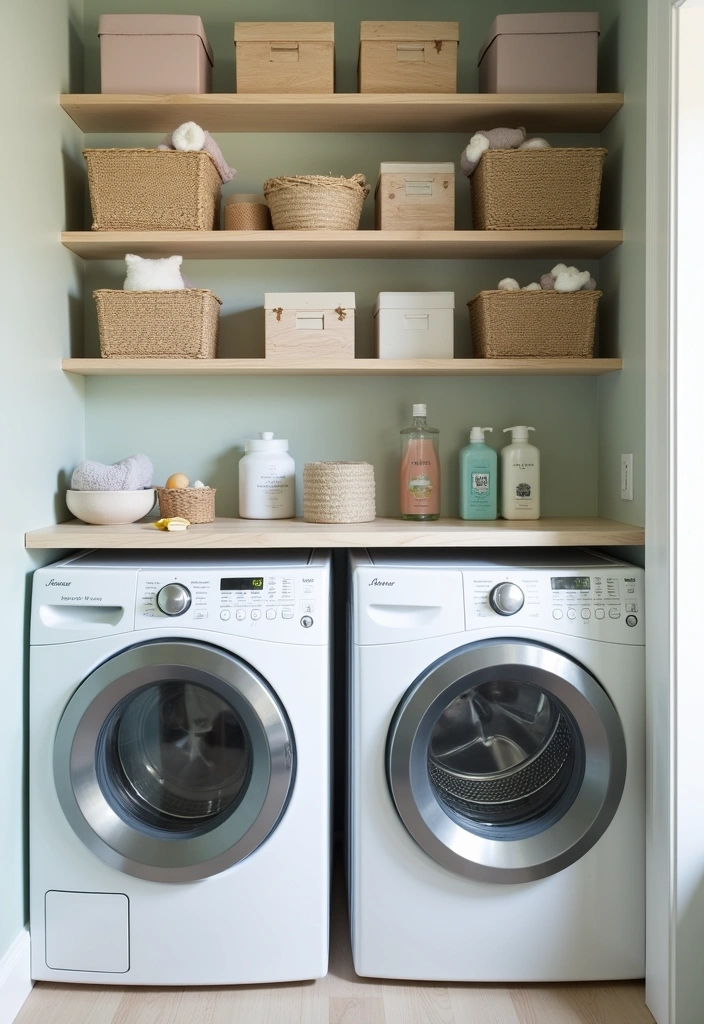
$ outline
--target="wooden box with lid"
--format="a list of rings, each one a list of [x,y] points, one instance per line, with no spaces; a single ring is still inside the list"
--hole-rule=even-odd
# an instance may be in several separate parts
[[[236,85],[238,93],[321,94],[334,93],[334,22],[237,22],[234,31],[236,58]]]
[[[267,359],[282,362],[299,363],[306,360],[313,362],[322,358],[355,358],[355,293],[327,292],[322,293],[266,293],[264,298],[265,306],[265,354]]]
[[[390,163],[381,163],[380,174],[375,195],[375,227],[381,230],[455,230],[455,171],[453,163]]]
[[[363,21],[361,25],[358,77],[360,93],[455,93],[457,89],[457,53],[459,38],[459,24],[455,22],[425,22],[419,21],[389,22]]]

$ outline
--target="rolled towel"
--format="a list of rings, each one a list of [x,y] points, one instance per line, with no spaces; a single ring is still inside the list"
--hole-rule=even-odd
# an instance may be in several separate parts
[[[131,254],[126,254],[125,259],[127,271],[123,289],[130,291],[158,291],[181,290],[189,286],[185,282],[180,270],[183,258],[179,255],[157,259],[150,259]]]
[[[533,282],[528,285],[521,288],[521,290],[528,291],[533,291],[542,290],[541,285],[536,282]]]
[[[520,150],[540,150],[552,148],[549,142],[545,138],[535,137],[527,140],[517,147]]]
[[[500,281],[498,285],[498,289],[501,290],[513,291],[520,290],[520,286],[516,280],[511,278],[505,278]]]
[[[551,272],[554,277],[557,277],[557,275],[564,272],[568,270],[567,266],[561,263],[553,267]]]
[[[588,283],[590,276],[588,271],[579,272],[577,268],[571,267],[556,275],[554,288],[558,292],[574,292],[582,289],[583,286]]]
[[[554,290],[555,280],[555,275],[552,273],[546,273],[541,276],[540,281],[540,285],[543,290]]]
[[[510,128],[498,128],[475,133],[470,140],[469,144],[461,155],[460,164],[464,173],[468,178],[474,171],[486,149],[517,149],[525,139],[525,129],[521,127],[516,129]]]
[[[590,276],[588,281],[582,286],[582,290],[588,291],[595,290],[597,286],[594,278]]]
[[[172,134],[171,139],[171,143],[174,149],[185,152],[200,151],[204,149],[205,143],[205,131],[193,121],[182,124]]]
[[[140,490],[151,486],[153,477],[153,466],[151,461],[146,455],[137,454],[110,465],[88,460],[81,463],[73,472],[71,480],[71,489],[82,491],[103,491]]]
[[[204,151],[209,155],[216,167],[223,183],[227,183],[234,177],[236,172],[226,161],[218,145],[209,133],[193,122],[187,122],[165,137],[157,148],[161,150]],[[202,132],[202,144],[198,147],[197,142],[201,139]]]

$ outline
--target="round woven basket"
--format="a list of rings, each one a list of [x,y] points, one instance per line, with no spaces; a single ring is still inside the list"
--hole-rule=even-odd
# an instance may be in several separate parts
[[[183,517],[193,524],[200,524],[213,522],[215,518],[215,498],[216,488],[171,488],[157,487],[157,491],[161,518]]]
[[[303,517],[306,522],[317,523],[356,523],[373,521],[376,515],[374,470],[372,464],[352,462],[319,462],[304,465],[303,482],[304,486]]]
[[[264,196],[239,194],[234,194],[227,199],[224,212],[224,222],[225,230],[264,230],[271,229],[272,225],[270,212]]]
[[[268,179],[264,184],[264,194],[269,204],[274,230],[356,230],[359,225],[363,203],[369,192],[364,175],[357,174],[350,178],[312,175],[279,177]]]

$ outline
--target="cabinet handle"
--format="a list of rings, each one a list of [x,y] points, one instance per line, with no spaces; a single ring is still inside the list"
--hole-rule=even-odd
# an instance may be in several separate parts
[[[299,43],[292,43],[290,44],[272,44],[270,47],[270,62],[297,62],[299,59]]]
[[[396,55],[398,60],[405,61],[424,61],[425,57],[425,43],[397,43],[396,48]]]

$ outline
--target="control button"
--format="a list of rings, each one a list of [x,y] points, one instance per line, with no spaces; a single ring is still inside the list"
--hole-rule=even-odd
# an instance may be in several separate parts
[[[193,620],[204,619],[208,617],[207,611],[200,609],[194,611]]]
[[[237,621],[243,621],[246,617],[246,610],[242,608],[238,608],[235,613]]]
[[[602,608],[597,608],[595,612],[595,618],[601,620],[605,618],[605,610]]]
[[[553,613],[553,618],[556,620],[561,620],[563,617],[563,613],[561,609],[554,609],[552,615]]]
[[[633,627],[637,625],[638,621],[637,616],[630,613],[626,618],[626,623],[629,627]]]
[[[312,617],[308,615],[304,615],[300,620],[300,624],[305,628],[309,628],[313,625],[313,621],[314,621]]]
[[[626,611],[629,612],[634,613],[638,611],[637,603],[632,601],[630,602],[627,601],[625,605]]]
[[[613,607],[609,609],[609,617],[613,619],[618,619],[621,615],[620,609],[614,608]]]
[[[223,609],[220,613],[220,619],[224,621],[228,621],[229,620],[231,616],[231,612],[227,609]]]
[[[586,608],[583,608],[581,612],[581,616],[583,620],[587,620],[591,618],[591,613],[590,609]]]
[[[266,618],[272,620],[277,617],[277,609],[273,608],[266,609]]]
[[[492,589],[489,596],[489,601],[491,606],[494,611],[503,616],[510,616],[515,614],[520,611],[524,604],[524,594],[520,587],[513,583],[507,582],[499,584]]]
[[[292,619],[294,616],[294,612],[293,608],[286,607],[282,609],[282,619]]]
[[[569,608],[567,612],[567,616],[569,620],[575,620],[577,616],[577,611],[573,608]]]
[[[252,609],[250,614],[252,620],[259,620],[261,617],[261,611],[262,610],[254,608],[256,609]]]
[[[191,595],[188,589],[183,585],[176,583],[172,583],[165,586],[158,591],[156,598],[156,602],[159,609],[165,614],[169,616],[178,616],[183,614],[187,611],[191,604]]]

